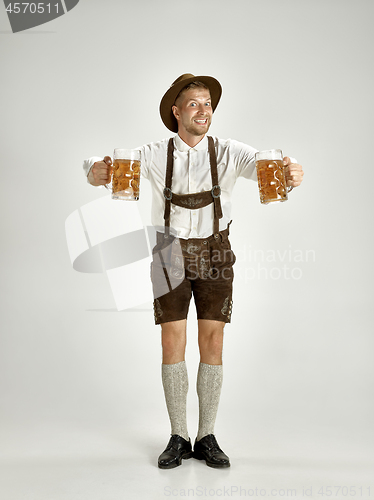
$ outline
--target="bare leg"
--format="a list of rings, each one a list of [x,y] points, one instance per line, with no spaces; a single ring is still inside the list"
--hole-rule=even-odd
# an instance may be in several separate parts
[[[206,320],[198,320],[198,340],[200,352],[200,362],[203,363],[213,365],[222,365],[223,336],[225,323],[220,321]]]
[[[162,331],[161,336],[163,360],[162,359],[163,364],[172,364],[184,361],[185,357],[186,337],[186,320],[181,320],[161,324]]]

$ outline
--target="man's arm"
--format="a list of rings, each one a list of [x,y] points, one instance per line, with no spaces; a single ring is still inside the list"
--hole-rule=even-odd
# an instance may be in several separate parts
[[[112,160],[110,156],[105,156],[104,158],[100,157],[91,157],[83,161],[83,169],[89,184],[99,187],[104,187],[110,190],[112,189],[111,180],[111,176],[113,171]],[[141,178],[148,178],[150,172],[153,156],[153,147],[159,148],[161,143],[156,143],[156,145],[152,144],[145,145],[136,149],[141,150]]]

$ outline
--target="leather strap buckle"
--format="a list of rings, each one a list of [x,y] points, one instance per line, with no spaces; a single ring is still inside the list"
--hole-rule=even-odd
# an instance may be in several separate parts
[[[221,193],[221,189],[219,185],[216,185],[212,187],[211,192],[213,198],[215,198],[215,199],[220,197]],[[218,194],[216,196],[214,193],[215,190],[218,190]]]
[[[166,187],[165,187],[163,191],[163,194],[165,199],[170,201],[172,198],[172,192],[170,188]]]

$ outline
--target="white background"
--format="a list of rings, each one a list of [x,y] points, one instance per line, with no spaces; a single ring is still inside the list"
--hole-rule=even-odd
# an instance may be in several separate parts
[[[321,498],[319,487],[353,485],[359,498],[374,495],[373,475],[373,325],[372,312],[373,252],[372,215],[373,67],[372,60],[374,7],[372,0],[194,0],[187,2],[176,0],[81,0],[73,10],[53,22],[13,35],[4,8],[0,7],[1,113],[1,230],[2,276],[0,376],[1,462],[4,475],[0,487],[6,500],[154,498],[182,495],[181,489],[205,487],[219,495],[220,486],[251,488],[297,489],[298,498],[303,498],[302,488],[312,487],[310,498]],[[240,178],[234,192],[232,244],[237,256],[233,319],[225,331],[224,382],[215,434],[233,464],[229,471],[216,471],[192,459],[173,471],[157,470],[157,456],[165,447],[170,430],[160,378],[161,354],[159,328],[154,326],[150,302],[128,312],[117,312],[106,275],[81,274],[72,270],[65,240],[64,220],[76,209],[108,193],[87,184],[81,167],[84,157],[111,154],[114,147],[135,147],[170,136],[157,114],[160,99],[174,79],[186,72],[217,77],[224,89],[210,132],[222,138],[235,138],[259,149],[278,148],[299,160],[305,171],[303,186],[293,191],[287,204],[260,206],[256,184]],[[195,313],[192,306],[188,330],[187,362],[190,379],[188,423],[192,441],[197,430],[197,400],[195,385],[198,361]],[[150,188],[143,182],[139,206],[145,224],[149,223]]]

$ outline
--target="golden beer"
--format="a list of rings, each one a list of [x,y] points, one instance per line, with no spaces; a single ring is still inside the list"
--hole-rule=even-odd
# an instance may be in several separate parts
[[[140,176],[141,163],[140,160],[140,152],[135,150],[120,150],[116,149],[114,153],[114,158],[112,178],[112,199],[131,200],[139,200]]]
[[[279,150],[270,150],[256,153],[256,163],[258,183],[260,198],[260,203],[265,204],[278,201],[282,202],[288,199],[283,160],[282,152]]]

